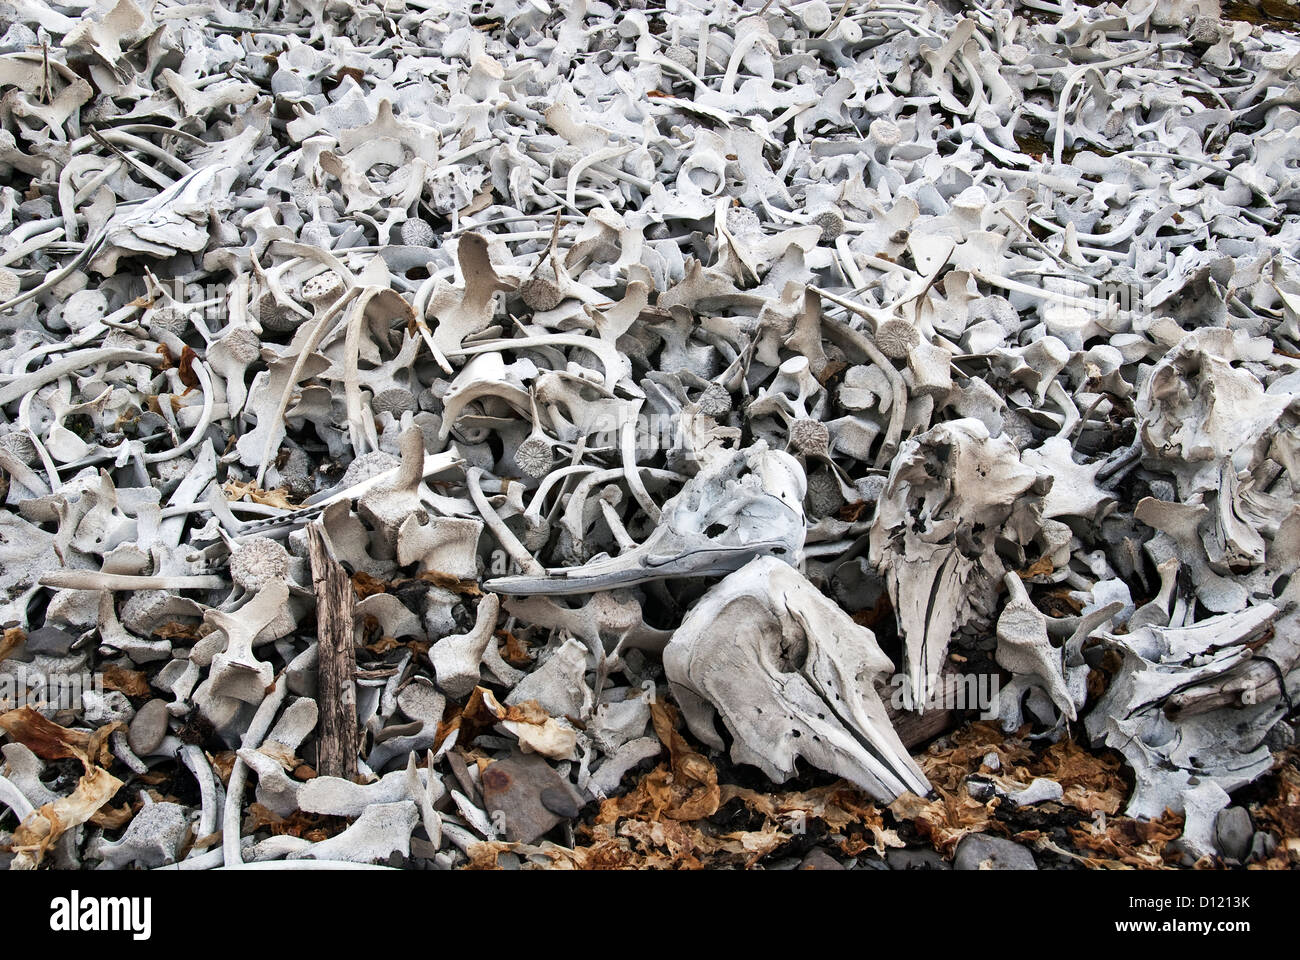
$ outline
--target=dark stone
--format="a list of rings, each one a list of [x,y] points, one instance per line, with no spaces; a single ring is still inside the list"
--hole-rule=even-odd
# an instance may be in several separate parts
[[[845,870],[844,866],[833,858],[825,851],[819,848],[814,848],[806,854],[799,868],[803,870]]]
[[[1031,853],[1025,847],[1006,839],[985,834],[968,834],[959,843],[954,857],[953,868],[957,870],[976,870],[983,869],[1006,870],[1036,870],[1037,866]]]
[[[1254,829],[1249,814],[1245,808],[1240,806],[1231,806],[1219,812],[1216,819],[1216,844],[1223,856],[1239,861],[1244,861],[1250,854]]]
[[[44,626],[28,634],[25,644],[25,648],[28,654],[56,657],[67,656],[76,640],[74,636],[57,627]]]
[[[398,737],[414,735],[420,733],[424,725],[423,721],[414,721],[409,723],[392,725],[385,727],[376,734],[374,740],[376,744]]]
[[[1253,837],[1249,854],[1250,859],[1266,860],[1273,855],[1278,846],[1278,841],[1275,835],[1267,831],[1257,831]]]
[[[539,795],[542,805],[551,812],[565,819],[570,819],[577,816],[581,808],[581,805],[570,789],[553,786],[542,790]]]
[[[127,739],[131,750],[139,756],[147,756],[157,749],[168,732],[168,713],[165,700],[155,699],[147,702],[135,715],[129,724]]]
[[[885,861],[891,870],[950,870],[951,866],[934,850],[922,848],[912,848],[910,849],[890,849],[885,856]]]
[[[511,842],[532,843],[558,824],[575,816],[582,806],[582,798],[544,759],[534,754],[515,753],[510,756],[492,763],[482,771],[481,782],[484,808],[495,822],[499,811],[505,836]]]
[[[448,768],[452,773],[457,782],[462,793],[473,802],[478,796],[479,792],[478,788],[470,774],[467,765],[457,749],[445,754]]]

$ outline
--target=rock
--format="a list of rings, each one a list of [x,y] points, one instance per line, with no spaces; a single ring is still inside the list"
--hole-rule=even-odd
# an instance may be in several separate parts
[[[798,869],[803,870],[845,870],[844,866],[833,858],[825,851],[819,848],[815,848],[807,853]]]
[[[891,869],[886,859],[873,851],[868,851],[847,865],[847,869],[886,871]]]
[[[449,753],[445,756],[446,765],[456,780],[465,796],[472,798],[477,798],[479,794],[479,786],[472,776],[461,752],[457,750]]]
[[[1267,831],[1257,831],[1253,837],[1249,854],[1249,860],[1265,860],[1272,856],[1277,849],[1278,843],[1277,837]]]
[[[137,711],[129,726],[127,740],[132,751],[142,757],[147,756],[157,750],[168,731],[168,714],[165,700],[155,699],[149,701]]]
[[[1215,830],[1216,845],[1224,856],[1239,861],[1244,861],[1249,855],[1254,831],[1252,821],[1246,809],[1240,806],[1233,806],[1220,811],[1216,819]]]
[[[1265,741],[1270,751],[1277,752],[1295,745],[1297,739],[1295,727],[1285,720],[1281,720],[1270,729]]]
[[[62,657],[68,655],[76,638],[64,630],[51,626],[44,626],[29,633],[25,642],[26,653],[33,655],[42,655],[54,657]]]
[[[429,840],[414,836],[411,837],[410,844],[410,854],[412,858],[419,859],[427,859],[431,860],[437,855],[438,851]]]
[[[563,820],[576,816],[582,805],[582,799],[570,784],[566,781],[540,756],[517,753],[486,766],[481,775],[481,787],[484,808],[495,823],[500,822],[505,838],[512,842],[532,843]]]
[[[891,870],[948,870],[953,869],[938,853],[930,849],[890,849],[885,856],[885,860]]]
[[[959,842],[954,858],[953,868],[957,870],[1036,870],[1037,866],[1031,853],[1024,847],[1007,839],[981,834],[969,834]]]
[[[548,810],[565,819],[570,819],[577,816],[581,808],[581,804],[575,794],[564,786],[551,786],[542,790],[539,795],[540,801]]]

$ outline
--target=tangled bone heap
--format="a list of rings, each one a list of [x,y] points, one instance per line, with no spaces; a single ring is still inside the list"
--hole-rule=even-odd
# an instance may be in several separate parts
[[[1293,35],[1223,17],[1216,0],[795,4],[514,0],[23,2],[0,8],[0,456],[6,508],[0,515],[0,676],[15,699],[64,675],[114,676],[74,710],[6,711],[0,830],[13,864],[233,866],[249,858],[376,862],[413,852],[445,868],[483,838],[532,843],[658,753],[654,698],[676,699],[697,740],[781,781],[801,757],[885,800],[929,787],[893,729],[880,695],[892,670],[923,705],[952,650],[1006,671],[1000,721],[1060,737],[1070,723],[1124,754],[1137,776],[1130,814],[1180,811],[1194,786],[1199,816],[1268,768],[1266,737],[1300,691],[1300,269],[1300,44]],[[339,706],[317,690],[309,523],[356,584],[358,782],[313,774],[321,716]],[[198,781],[201,804],[149,803],[126,824],[107,803],[149,799],[140,776],[176,760]],[[246,832],[254,798],[261,816],[337,815],[355,822],[326,841]],[[52,757],[78,757],[86,775],[52,790],[40,774]],[[1088,671],[1109,664],[1110,688],[1090,705]]]

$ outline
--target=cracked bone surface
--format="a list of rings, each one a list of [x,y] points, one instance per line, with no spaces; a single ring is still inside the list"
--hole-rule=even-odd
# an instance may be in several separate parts
[[[33,713],[5,711],[0,797],[30,832],[59,821],[79,825],[0,864],[207,867],[281,858],[303,867],[400,858],[438,868],[466,866],[491,838],[578,843],[592,807],[657,789],[663,736],[678,779],[687,739],[726,778],[724,722],[736,757],[803,792],[841,774],[882,800],[927,786],[894,737],[874,686],[892,672],[890,718],[915,749],[969,715],[932,707],[950,680],[1000,677],[1002,732],[1116,749],[1131,769],[1130,814],[1188,810],[1184,850],[1208,856],[1220,807],[1259,803],[1271,748],[1295,741],[1300,543],[1300,136],[1294,106],[1300,34],[1264,7],[1191,0],[874,3],[545,0],[206,0],[11,0],[0,14],[0,689],[28,697]],[[320,690],[317,603],[304,527],[312,522],[352,585],[355,676]],[[43,768],[34,716],[105,744],[78,780]],[[320,741],[355,709],[358,784],[313,779]],[[81,673],[114,679],[69,714],[41,701],[38,684]],[[300,812],[355,818],[349,830],[316,842],[275,833]],[[678,697],[691,727],[670,737],[660,702]],[[1265,815],[1255,860],[1300,856],[1291,837],[1272,854]],[[164,776],[202,788],[145,807]]]
[[[1120,751],[1134,770],[1136,782],[1126,810],[1133,816],[1159,817],[1166,808],[1182,812],[1185,793],[1196,784],[1214,784],[1229,792],[1254,780],[1274,763],[1264,737],[1291,705],[1277,686],[1300,674],[1300,619],[1294,611],[1279,620],[1276,606],[1264,602],[1243,612],[1223,614],[1177,628],[1146,627],[1127,635],[1101,634],[1105,642],[1120,653],[1123,662],[1109,689],[1084,721],[1090,737]],[[1271,668],[1257,672],[1252,667],[1271,662]]]
[[[870,630],[857,624],[794,569],[775,558],[757,558],[713,587],[688,613],[664,651],[665,671],[693,734],[718,750],[724,744],[714,725],[715,709],[732,735],[731,757],[737,762],[753,764],[778,783],[794,775],[797,757],[849,780],[879,799],[889,802],[907,790],[924,796],[930,786],[894,731],[875,685],[892,672],[892,664],[879,648]]]
[[[914,703],[926,703],[955,631],[975,619],[988,619],[995,608],[997,591],[1005,566],[997,550],[999,538],[1027,545],[1038,530],[1042,499],[1034,489],[1046,490],[1050,481],[1022,462],[1015,444],[1005,436],[993,438],[980,420],[962,419],[940,424],[901,445],[879,501],[870,534],[870,560],[883,573],[904,643],[906,664]]]

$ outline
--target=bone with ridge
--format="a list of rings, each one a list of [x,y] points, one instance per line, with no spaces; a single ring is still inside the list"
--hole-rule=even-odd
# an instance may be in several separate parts
[[[732,760],[757,766],[778,783],[793,776],[797,757],[847,779],[887,803],[906,791],[927,795],[930,786],[893,729],[875,686],[893,671],[891,662],[880,650],[870,629],[859,625],[790,566],[772,557],[755,559],[714,586],[685,617],[664,652],[665,671],[693,734],[718,750],[724,746],[713,722],[716,710],[733,736]]]

